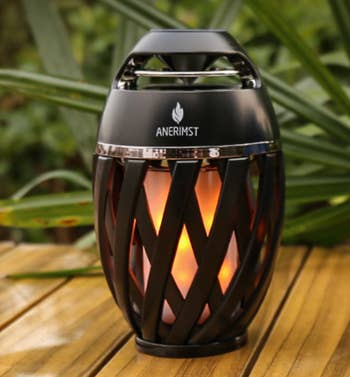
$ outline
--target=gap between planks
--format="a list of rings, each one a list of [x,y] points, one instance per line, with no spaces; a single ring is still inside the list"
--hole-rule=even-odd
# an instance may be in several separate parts
[[[285,295],[282,299],[272,319],[270,324],[261,339],[256,348],[249,359],[241,375],[243,377],[249,377],[250,373],[253,368],[255,363],[266,343],[280,315],[286,302],[288,299],[304,267],[306,262],[310,255],[313,247],[309,247],[303,258],[299,267],[294,277],[286,291]]]
[[[39,271],[81,267],[95,262],[98,256],[88,251],[77,250],[70,246],[64,246],[41,244],[42,245],[30,244],[20,244],[6,251],[0,255],[0,276],[12,273],[21,273],[35,270]],[[67,278],[47,279],[29,279],[17,280],[7,279],[2,277],[0,280],[0,330],[5,328],[10,324],[18,319],[25,313],[50,295],[69,281]]]
[[[77,277],[34,307],[0,333],[0,376],[27,375],[34,376],[88,376],[100,369],[100,365],[104,363],[112,351],[118,348],[120,344],[125,342],[131,332],[115,305],[103,277]]]
[[[250,375],[254,377],[266,376],[271,377],[338,377],[345,376],[350,377],[350,293],[350,245],[345,245],[331,249],[314,248],[308,259],[300,276],[284,306],[280,315],[264,347],[258,357]]]

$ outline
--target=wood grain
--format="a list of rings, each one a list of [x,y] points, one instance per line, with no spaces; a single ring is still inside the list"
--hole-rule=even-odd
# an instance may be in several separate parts
[[[157,358],[142,354],[136,352],[133,339],[128,342],[110,361],[101,371],[98,375],[100,377],[121,376],[143,377],[150,376],[154,377],[191,376],[195,377],[202,376],[220,377],[227,376],[233,377],[241,375],[242,371],[249,360],[254,354],[270,324],[273,319],[277,309],[292,283],[302,263],[306,252],[305,248],[296,248],[281,248],[280,251],[272,284],[264,303],[249,330],[249,342],[247,346],[237,351],[222,355],[198,359],[171,359]]]
[[[37,271],[71,268],[88,265],[97,259],[97,255],[91,252],[78,250],[69,246],[47,245],[38,245],[24,244],[16,247],[9,251],[5,252],[0,255],[0,329],[20,315],[24,311],[33,305],[65,282],[65,279],[11,280],[3,277],[7,274],[23,272],[36,270]]]
[[[280,316],[252,371],[251,376],[278,376],[299,377],[308,376],[337,377],[350,375],[350,248],[347,246],[334,249],[323,249],[317,248],[313,250],[289,298],[284,306]]]
[[[94,372],[110,353],[115,352],[118,345],[131,333],[112,299],[103,277],[86,277],[73,279],[30,310],[0,333],[0,376],[87,376],[94,375]]]

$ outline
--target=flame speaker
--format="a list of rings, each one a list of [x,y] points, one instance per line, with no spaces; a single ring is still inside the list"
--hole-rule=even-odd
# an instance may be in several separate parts
[[[270,282],[282,224],[284,201],[284,169],[278,127],[272,106],[257,70],[238,43],[224,31],[188,30],[154,30],[142,38],[130,53],[113,81],[100,124],[94,164],[94,191],[95,223],[101,258],[107,282],[117,304],[136,334],[136,345],[140,351],[155,355],[173,357],[190,357],[211,355],[239,348],[247,341],[247,329],[266,293]]]

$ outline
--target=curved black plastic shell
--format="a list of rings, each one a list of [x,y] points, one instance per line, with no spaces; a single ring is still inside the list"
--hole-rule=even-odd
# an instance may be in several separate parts
[[[284,208],[284,168],[282,152],[277,148],[273,150],[215,159],[181,158],[170,160],[163,166],[145,157],[133,158],[96,154],[94,160],[93,183],[96,233],[102,264],[109,287],[124,316],[137,336],[137,346],[141,351],[159,356],[182,357],[205,356],[225,352],[242,346],[247,341],[246,331],[264,298],[270,284],[281,231]],[[256,70],[236,41],[223,31],[153,31],[144,37],[135,47],[126,60],[112,86],[103,114],[98,135],[98,142],[126,146],[185,147],[221,146],[238,144],[279,141],[279,132],[272,106]],[[173,69],[202,70],[217,56],[231,56],[233,64],[237,54],[253,67],[258,88],[251,89],[224,88],[194,88],[136,90],[115,88],[131,59],[147,60],[147,56],[158,55]],[[171,272],[181,233],[185,226],[187,231],[197,268],[185,297],[181,294],[176,280]],[[215,170],[219,176],[220,188],[210,231],[206,232],[196,189],[197,180],[205,168]],[[170,181],[159,230],[155,229],[145,183],[148,172],[167,169]],[[237,268],[225,291],[220,287],[219,274],[233,233],[237,242]],[[171,135],[175,134],[175,127],[197,127],[197,135],[167,136],[157,134],[158,128],[172,128]],[[172,323],[164,322],[162,312],[166,302],[174,315]],[[200,321],[201,314],[207,305],[209,312],[204,322]],[[148,261],[149,268],[148,278],[144,268]]]
[[[121,90],[113,89],[110,93],[102,119],[98,138],[99,142],[122,145],[139,146],[190,146],[227,145],[278,140],[279,136],[272,108],[264,88],[255,89],[177,91],[145,90]],[[174,133],[174,127],[183,127],[189,136],[166,136],[161,131],[157,132],[159,128],[173,128],[170,132]],[[178,103],[182,106],[184,114],[183,119],[179,125],[172,118],[172,111]]]
[[[155,146],[159,147],[231,145],[279,140],[279,132],[273,109],[265,88],[258,79],[259,87],[250,89],[241,89],[233,86],[228,88],[195,87],[159,89],[144,89],[140,90],[111,88],[101,120],[98,136],[98,142],[128,146]],[[133,58],[156,55],[169,61],[177,54],[185,57],[190,55],[205,59],[211,54],[218,56],[233,56],[239,53],[256,70],[238,43],[227,32],[215,31],[153,31],[148,34],[135,46],[117,75],[117,80],[121,76],[128,61]],[[172,117],[172,112],[178,103],[183,110],[183,118],[177,123]],[[188,64],[206,65],[197,61],[184,58]]]

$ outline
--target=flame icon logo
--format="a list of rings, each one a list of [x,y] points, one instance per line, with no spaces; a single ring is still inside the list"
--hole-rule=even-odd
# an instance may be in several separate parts
[[[184,115],[184,111],[178,101],[176,104],[176,106],[172,111],[172,118],[178,125],[182,120]]]

